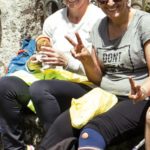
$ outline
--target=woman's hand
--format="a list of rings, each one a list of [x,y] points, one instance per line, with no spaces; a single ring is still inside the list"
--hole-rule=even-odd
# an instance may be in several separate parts
[[[65,55],[57,51],[53,48],[51,47],[47,47],[43,46],[42,45],[41,50],[39,53],[45,57],[42,57],[41,59],[43,63],[44,61],[44,64],[46,64],[54,66],[61,66],[66,67],[68,62],[65,56],[63,56]]]
[[[131,86],[131,90],[129,94],[129,98],[133,100],[135,102],[137,102],[143,100],[147,97],[145,89],[140,86],[141,85],[136,85],[133,79],[130,77],[129,80]]]
[[[88,50],[84,47],[83,43],[78,33],[75,33],[77,39],[77,43],[75,43],[72,39],[67,36],[65,36],[65,37],[74,48],[71,50],[71,53],[73,57],[79,60],[84,64],[85,63],[87,63],[87,61],[91,61],[91,55]]]

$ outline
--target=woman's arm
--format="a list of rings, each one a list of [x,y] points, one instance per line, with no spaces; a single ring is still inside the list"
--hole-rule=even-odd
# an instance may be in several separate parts
[[[84,67],[85,71],[86,74],[89,80],[90,81],[94,83],[99,86],[103,75],[103,71],[101,63],[98,59],[96,53],[95,49],[93,47],[92,52],[92,54],[89,53],[87,57],[90,57],[86,59],[81,59],[81,61]]]
[[[94,47],[92,50],[92,54],[90,54],[90,53],[84,46],[80,37],[78,33],[75,33],[78,43],[76,43],[71,39],[68,37],[65,38],[74,46],[74,48],[71,52],[74,58],[75,58],[81,61],[84,67],[85,71],[86,74],[89,80],[90,81],[97,85],[101,85],[100,84],[102,77],[103,73],[102,68],[100,64],[101,64],[97,57]]]

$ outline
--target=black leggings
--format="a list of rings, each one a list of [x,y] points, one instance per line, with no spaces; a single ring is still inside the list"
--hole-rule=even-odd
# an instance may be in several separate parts
[[[43,139],[40,145],[39,150],[49,150],[50,148],[66,138],[73,137],[78,137],[80,132],[81,131],[73,128],[72,128],[71,124],[70,115],[68,110],[67,110],[64,112],[58,117],[57,118],[54,122],[49,129],[47,133]]]
[[[26,149],[26,147],[23,140],[22,133],[21,125],[22,121],[22,109],[24,105],[25,107],[30,99],[29,92],[29,88],[27,84],[23,81],[20,79],[16,77],[4,77],[0,79],[0,111],[2,119],[2,127],[4,132],[3,137],[4,149],[11,150],[15,150],[22,149],[22,150]]]
[[[34,83],[30,86],[30,94],[36,110],[37,114],[40,119],[40,120],[44,125],[44,127],[46,131],[60,113],[62,113],[62,112],[70,107],[72,97],[73,98],[78,98],[89,91],[91,88],[82,84],[78,84],[70,82],[57,80],[42,80]]]
[[[0,112],[2,116],[3,123],[2,126],[5,132],[4,133],[3,139],[4,143],[4,149],[11,150],[16,150],[20,149],[22,150],[26,149],[26,147],[23,140],[23,133],[21,128],[22,118],[23,120],[22,113],[22,108],[26,107],[30,99],[33,99],[35,106],[37,114],[44,125],[46,131],[59,114],[70,107],[71,99],[74,98],[78,98],[91,89],[85,85],[69,82],[57,80],[43,80],[35,82],[29,89],[29,87],[24,81],[16,77],[4,77],[0,79]],[[31,98],[30,96],[31,93]]]
[[[105,113],[96,117],[85,126],[84,128],[91,128],[99,132],[103,137],[105,141],[107,146],[119,140],[124,140],[125,137],[129,139],[129,136],[133,136],[138,133],[143,131],[144,130],[145,118],[146,111],[150,104],[150,101],[143,101],[136,103],[138,104],[133,104],[133,102],[126,97],[119,97],[119,103],[115,105],[112,109]],[[42,142],[40,146],[40,150],[46,150],[53,146],[59,142],[66,138],[73,137],[79,137],[79,130],[72,128],[70,118],[69,111],[65,111],[67,112],[62,113],[55,121],[51,127],[48,131]]]

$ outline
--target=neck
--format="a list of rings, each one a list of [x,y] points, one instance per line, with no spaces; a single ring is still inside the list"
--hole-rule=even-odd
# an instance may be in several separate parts
[[[84,15],[88,7],[89,3],[87,4],[85,4],[79,8],[75,9],[68,8],[68,13],[67,14],[69,21],[76,24],[80,22],[80,21]]]

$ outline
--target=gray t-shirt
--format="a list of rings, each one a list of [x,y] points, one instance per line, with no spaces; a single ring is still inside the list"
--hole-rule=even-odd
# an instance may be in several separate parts
[[[106,70],[106,74],[104,75],[100,86],[104,89],[118,95],[124,95],[124,96],[128,95],[128,94],[130,90],[130,84],[128,78],[130,76],[134,79],[137,84],[142,84],[147,77],[148,77],[148,73],[146,61],[144,55],[144,51],[143,47],[145,43],[149,40],[150,40],[150,14],[139,10],[136,10],[136,12],[132,20],[129,25],[127,31],[120,38],[110,41],[108,35],[107,28],[108,22],[108,18],[106,17],[102,20],[96,23],[91,33],[93,45],[96,48],[99,59],[103,62]]]

